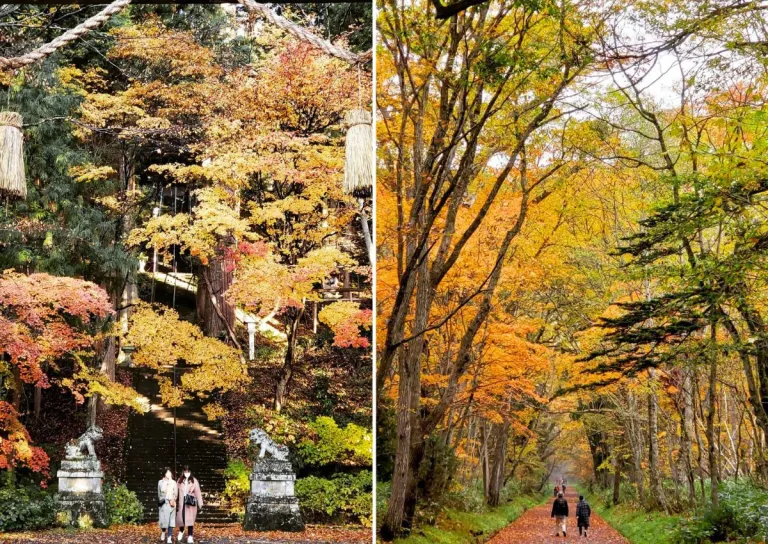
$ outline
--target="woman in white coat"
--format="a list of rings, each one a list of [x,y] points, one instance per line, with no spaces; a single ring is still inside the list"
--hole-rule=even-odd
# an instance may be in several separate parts
[[[159,525],[161,529],[161,541],[168,544],[172,543],[173,531],[176,524],[176,504],[178,493],[178,489],[177,482],[173,479],[173,475],[170,468],[165,468],[163,477],[158,483]]]

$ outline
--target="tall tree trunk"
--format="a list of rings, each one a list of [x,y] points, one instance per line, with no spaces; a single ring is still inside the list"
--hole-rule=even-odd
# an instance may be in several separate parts
[[[403,522],[406,487],[410,472],[409,468],[410,454],[411,422],[412,424],[411,411],[410,378],[404,360],[408,354],[404,351],[400,352],[398,393],[397,400],[397,429],[395,458],[391,491],[386,516],[381,531],[381,535],[384,540],[391,541],[400,533]]]
[[[413,465],[420,462],[419,443],[423,449],[423,437],[420,424],[419,404],[421,389],[421,361],[424,344],[424,335],[420,335],[407,343],[401,351],[398,370],[399,374],[397,440],[395,455],[395,469],[393,475],[391,495],[381,532],[382,538],[390,541],[410,526],[411,519],[406,512],[415,508],[416,474],[418,467]],[[411,329],[415,331],[425,330],[427,325],[432,296],[427,256],[425,254],[416,277],[417,287],[415,305],[416,311]]]
[[[680,426],[681,430],[681,454],[687,484],[689,503],[695,504],[695,478],[691,456],[692,446],[693,420],[692,380],[689,369],[685,369],[684,374],[682,392],[683,401]]]
[[[302,308],[295,310],[288,327],[287,334],[287,344],[283,367],[282,367],[275,387],[274,408],[279,413],[286,402],[287,389],[293,374],[296,355],[296,347],[298,336],[298,330],[304,311],[304,306]]]
[[[130,316],[133,312],[132,306],[138,299],[138,289],[136,278],[138,271],[137,267],[128,272],[125,278],[121,278],[120,287],[117,293],[112,293],[112,300],[115,310],[122,307],[117,313],[122,333],[127,334]],[[121,185],[128,195],[136,191],[136,185],[135,170],[133,164],[133,159],[124,148],[121,153],[119,165],[119,174]],[[108,340],[111,344],[101,368],[114,382],[115,376],[115,360],[124,356],[121,351],[118,357],[117,349],[121,347],[115,344],[115,338],[113,336]],[[135,225],[135,217],[130,209],[123,215],[122,228],[122,233],[130,233]]]
[[[38,385],[35,385],[34,392],[34,415],[36,419],[39,419],[41,411],[41,407],[42,387]]]
[[[704,448],[701,439],[701,434],[699,431],[700,417],[703,417],[699,392],[700,391],[698,374],[694,369],[693,374],[693,380],[694,382],[693,389],[696,393],[695,397],[692,397],[694,402],[693,406],[694,412],[694,434],[697,446],[697,465],[698,469],[701,498],[701,503],[705,504],[707,499],[706,494],[704,473],[703,466],[703,456]]]
[[[643,468],[644,449],[643,445],[645,442],[638,415],[640,410],[633,392],[627,390],[628,413],[627,422],[629,431],[628,435],[632,456],[632,471],[633,479],[638,491],[638,497],[641,504],[645,503],[646,497],[644,482],[645,475]]]
[[[620,504],[620,490],[621,468],[621,463],[619,459],[618,454],[615,453],[613,457],[614,472],[613,477],[613,492],[612,501],[614,506]]]
[[[418,388],[412,387],[411,392],[411,406],[415,408],[411,412],[411,435],[409,469],[411,473],[408,480],[404,505],[404,517],[403,528],[409,531],[412,527],[419,495],[419,490],[425,483],[419,479],[419,472],[425,453],[425,448],[427,435],[424,431],[420,408],[421,389],[420,370],[419,366]]]
[[[656,392],[657,381],[654,369],[649,369],[649,385],[651,389],[648,396],[649,459],[649,478],[651,499],[655,505],[667,512],[667,505],[662,485],[659,462],[660,462],[659,452],[658,427],[658,396]]]
[[[602,489],[608,488],[610,475],[610,470],[604,466],[609,457],[609,451],[605,434],[601,430],[586,428],[587,435],[587,439],[593,463],[593,470],[596,483]]]
[[[198,276],[196,302],[198,321],[206,336],[220,338],[229,337],[229,330],[234,330],[235,320],[235,307],[227,301],[225,295],[233,280],[233,263],[231,258],[226,257],[226,248],[228,244],[222,242],[216,250],[216,256],[210,259],[208,265],[199,266],[197,272]]]
[[[714,322],[711,326],[710,364],[708,398],[708,409],[706,418],[707,422],[708,459],[711,485],[710,498],[713,506],[717,506],[719,501],[719,472],[717,450],[717,439],[715,431],[715,424],[717,397],[716,383],[717,377],[716,329]]]
[[[19,416],[21,413],[22,398],[24,394],[24,383],[21,378],[20,370],[18,366],[12,365],[11,373],[13,385],[13,407]]]
[[[484,497],[488,500],[489,493],[490,471],[488,451],[489,443],[489,434],[487,431],[487,424],[484,419],[480,427],[482,445],[480,452],[481,464],[483,480],[483,485]]]
[[[368,222],[368,218],[365,212],[365,202],[363,199],[359,199],[359,220],[360,220],[369,261],[370,266],[375,266],[375,251],[370,228]]]
[[[86,422],[86,427],[89,428],[96,425],[98,409],[98,405],[100,404],[100,399],[98,394],[94,394],[89,398],[88,407],[87,417]]]
[[[496,425],[495,442],[494,453],[490,463],[488,494],[487,501],[488,505],[492,507],[499,506],[501,493],[504,483],[504,477],[508,436],[510,427],[510,423],[506,421],[502,424]]]

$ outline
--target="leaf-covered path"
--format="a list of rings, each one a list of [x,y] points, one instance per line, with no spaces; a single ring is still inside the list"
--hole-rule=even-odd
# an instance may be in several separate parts
[[[269,532],[262,533],[244,532],[240,525],[233,524],[224,526],[208,527],[202,525],[195,528],[195,544],[368,544],[371,540],[371,533],[369,529],[352,529],[321,527],[308,527],[304,533],[291,533]],[[61,544],[65,543],[90,544],[155,544],[160,542],[159,538],[160,534],[156,523],[140,526],[122,526],[101,530],[79,531],[55,530],[5,534],[0,536],[0,544]],[[178,541],[174,537],[174,544]]]
[[[578,541],[589,542],[593,544],[630,544],[627,540],[611,527],[598,515],[593,511],[590,521],[591,526],[588,539],[579,536],[575,518],[575,513],[578,496],[574,488],[569,488],[566,493],[569,506],[569,516],[567,522],[567,537],[555,537],[555,528],[554,521],[550,518],[553,498],[546,504],[532,508],[490,540],[488,544],[547,544],[568,541]]]

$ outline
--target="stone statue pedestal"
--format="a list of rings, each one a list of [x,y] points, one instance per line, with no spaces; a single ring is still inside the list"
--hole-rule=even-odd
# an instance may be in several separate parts
[[[108,527],[105,499],[102,489],[103,474],[100,463],[95,457],[83,457],[81,458],[68,458],[62,461],[60,469],[57,473],[59,484],[59,491],[56,496],[56,520],[59,525],[81,527]]]
[[[254,464],[250,477],[251,483],[251,493],[246,502],[246,510],[243,526],[244,530],[263,531],[289,531],[296,532],[305,530],[299,507],[299,503],[294,492],[295,474],[289,461],[276,460],[272,458],[259,458]]]

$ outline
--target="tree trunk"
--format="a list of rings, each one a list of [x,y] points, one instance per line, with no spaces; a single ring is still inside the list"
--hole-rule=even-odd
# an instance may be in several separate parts
[[[659,464],[660,460],[659,456],[658,425],[658,397],[656,391],[657,380],[654,369],[649,369],[649,385],[651,390],[648,396],[648,416],[649,438],[649,477],[651,498],[655,506],[658,506],[666,512],[667,506],[662,484]]]
[[[645,503],[646,497],[645,497],[643,461],[644,456],[643,451],[644,438],[638,415],[639,411],[636,398],[631,391],[627,391],[628,413],[627,421],[629,431],[628,435],[630,446],[632,451],[633,479],[638,491],[638,497],[641,504]]]
[[[398,370],[399,375],[397,441],[395,456],[395,467],[392,484],[391,495],[381,532],[383,540],[391,540],[400,535],[403,528],[408,528],[412,520],[406,512],[415,509],[416,473],[418,466],[413,465],[420,463],[419,443],[423,449],[423,436],[421,432],[419,408],[421,389],[421,359],[424,346],[424,335],[420,335],[407,343],[401,351]],[[426,329],[431,306],[432,292],[428,264],[428,259],[425,255],[420,265],[417,278],[416,311],[411,330],[420,331]]]
[[[697,446],[697,464],[699,476],[701,499],[701,504],[706,504],[706,495],[704,474],[703,467],[703,452],[704,450],[699,429],[700,416],[704,417],[701,406],[701,400],[699,394],[699,382],[698,375],[695,370],[693,375],[694,383],[693,389],[697,394],[693,397],[694,421],[694,434]]]
[[[620,500],[620,488],[621,466],[619,459],[617,454],[614,454],[613,459],[614,468],[613,483],[613,494],[612,501],[614,506],[619,504]]]
[[[707,422],[708,459],[709,465],[711,492],[710,490],[710,498],[713,506],[717,506],[719,501],[719,493],[718,489],[719,481],[719,473],[717,451],[717,440],[715,432],[715,424],[717,396],[716,388],[717,372],[716,335],[716,328],[713,323],[711,327],[711,343],[710,347],[711,353],[709,380]]]
[[[132,306],[138,299],[138,289],[136,278],[138,272],[137,268],[133,268],[125,275],[124,282],[119,291],[111,296],[115,311],[120,307],[124,308],[117,313],[117,318],[120,324],[121,332],[125,335],[128,331],[128,323],[133,310]],[[121,185],[128,195],[136,190],[136,180],[132,157],[130,157],[124,149],[120,156],[119,173]],[[102,365],[102,371],[108,374],[111,380],[115,380],[115,360],[124,356],[121,352],[119,358],[117,351],[119,346],[115,344],[115,338],[111,336],[107,354]],[[135,225],[135,216],[128,210],[122,218],[122,233],[130,233]]]
[[[217,338],[227,338],[229,329],[234,330],[235,322],[235,307],[226,300],[225,295],[233,280],[233,264],[232,259],[225,256],[226,245],[222,243],[217,249],[216,256],[210,259],[208,265],[201,265],[197,271],[198,276],[196,302],[198,321],[205,335]],[[219,312],[215,311],[218,305]]]
[[[24,382],[22,381],[19,367],[15,365],[11,365],[12,370],[11,372],[13,384],[13,406],[17,414],[21,415],[21,410],[22,398],[24,394]]]
[[[274,409],[279,413],[286,402],[287,389],[293,374],[296,354],[296,347],[299,325],[304,312],[303,306],[301,309],[294,310],[295,314],[289,324],[287,334],[287,344],[283,367],[281,369],[275,388]]]
[[[499,506],[501,493],[504,483],[504,472],[506,460],[507,443],[510,425],[506,420],[503,424],[495,426],[498,428],[495,438],[494,454],[491,460],[490,467],[488,493],[487,502],[489,506],[494,507]]]
[[[363,199],[359,199],[360,208],[359,209],[359,218],[360,220],[369,261],[370,266],[375,266],[375,250],[370,229],[368,222],[368,218],[365,212],[365,202]]]
[[[480,453],[483,482],[484,497],[488,500],[489,493],[490,471],[488,452],[489,438],[487,430],[487,424],[484,420],[480,427],[482,447]]]
[[[692,448],[693,418],[692,382],[690,372],[686,369],[684,375],[682,392],[683,402],[680,427],[681,427],[681,452],[687,485],[689,502],[693,505],[695,502],[695,477],[693,469],[691,454]]]
[[[39,419],[41,413],[42,387],[38,385],[35,385],[34,392],[34,415],[36,419]]]
[[[98,394],[95,394],[90,397],[88,404],[88,410],[86,422],[86,427],[89,428],[96,425],[98,407],[100,400]]]

